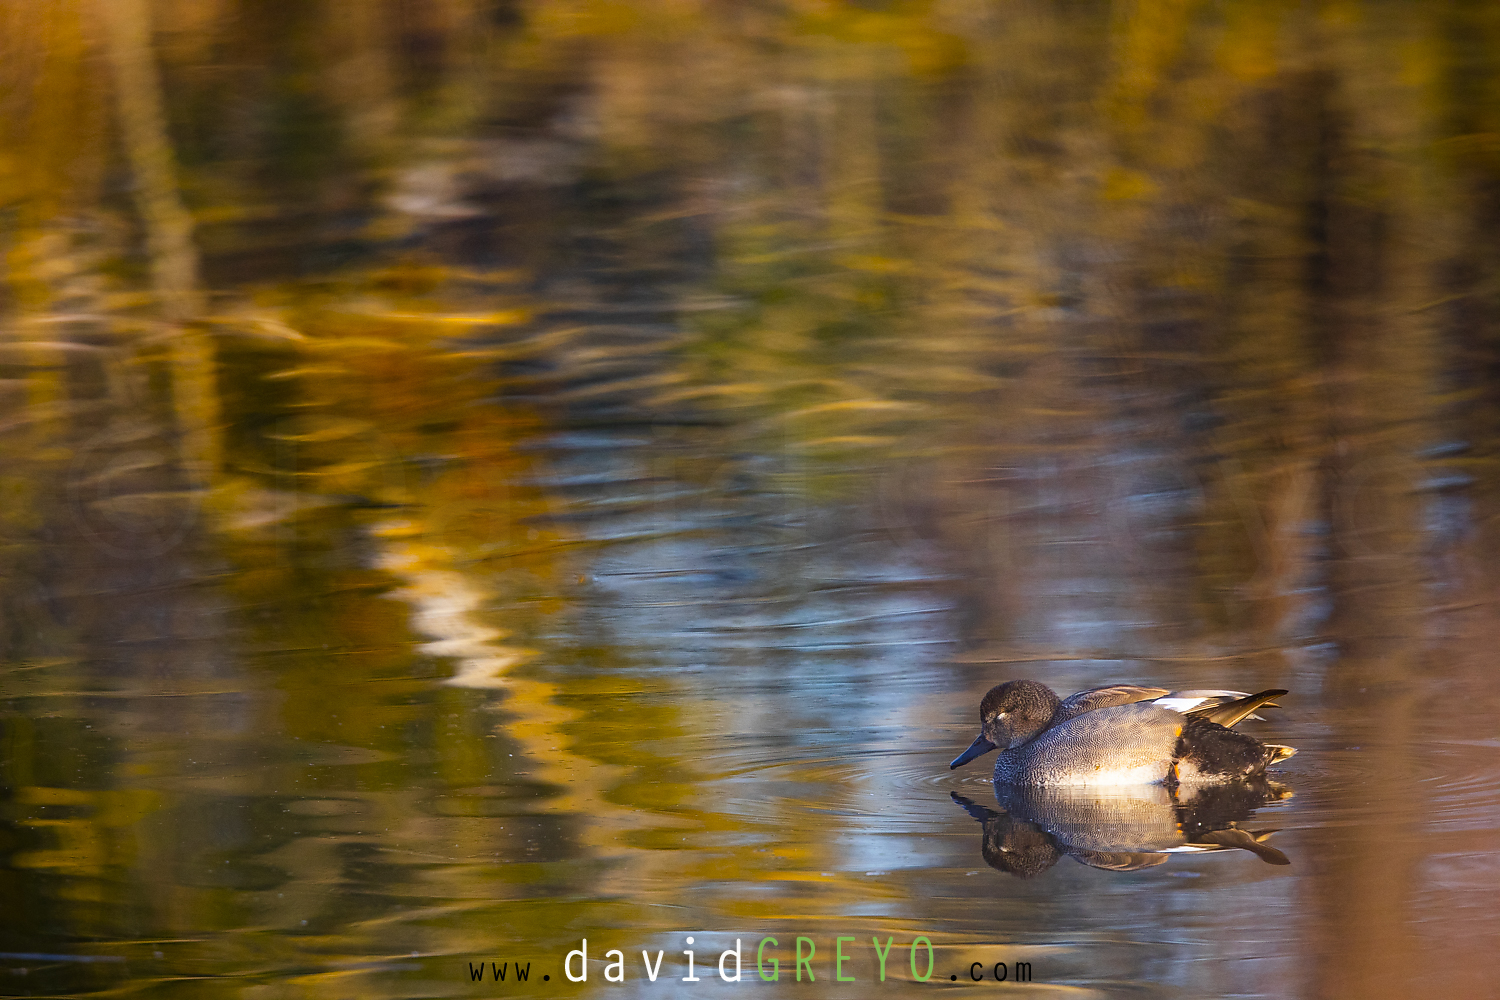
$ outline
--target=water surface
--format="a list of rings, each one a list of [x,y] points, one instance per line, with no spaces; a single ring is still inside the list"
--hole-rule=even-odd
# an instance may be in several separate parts
[[[718,956],[742,941],[747,992],[855,998],[945,988],[1042,996],[1482,997],[1496,989],[1500,868],[1496,391],[1494,18],[1470,3],[1335,5],[1323,9],[906,4],[565,4],[149,4],[121,1],[100,24],[63,4],[0,14],[0,73],[11,86],[0,124],[28,165],[0,159],[6,267],[0,326],[0,994],[21,996],[418,997],[724,994]],[[1156,790],[1090,807],[1128,815],[1148,845],[1235,828],[1266,844],[1102,866],[1098,825],[995,795],[985,760],[951,772],[989,686],[1022,676],[1067,692],[1110,682],[1291,692],[1247,731],[1301,751],[1274,771],[1275,792],[1208,817]],[[1002,845],[1025,842],[1047,863],[994,866]],[[565,956],[588,939],[588,983],[567,981]],[[796,980],[798,937],[812,944],[811,981]],[[608,950],[623,953],[625,982],[606,981]],[[1071,854],[1040,832],[1069,828]]]

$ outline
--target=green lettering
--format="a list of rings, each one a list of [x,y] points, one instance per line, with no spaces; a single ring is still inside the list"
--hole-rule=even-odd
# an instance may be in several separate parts
[[[853,937],[836,937],[836,952],[835,975],[836,981],[855,981],[855,976],[846,977],[842,976],[842,963],[850,957],[842,955],[841,943],[846,940],[852,941],[857,940]]]
[[[757,970],[760,977],[763,981],[776,982],[779,978],[779,961],[773,957],[772,962],[772,972],[769,976],[765,973],[762,962],[765,945],[768,941],[774,946],[780,944],[776,938],[768,936],[762,939],[757,950]]]
[[[877,937],[872,937],[872,941],[880,961],[879,980],[884,982],[886,978],[886,960],[893,945],[893,937],[888,937],[884,951],[881,950],[880,944]]]
[[[809,981],[815,981],[811,966],[811,960],[815,954],[816,946],[812,939],[799,936],[796,940],[796,978],[799,983],[802,979],[802,968],[806,964]],[[802,954],[802,945],[804,941],[808,944],[809,950],[805,959]]]
[[[925,982],[931,978],[935,959],[931,941],[925,936],[920,936],[915,939],[910,947],[910,964],[913,977],[916,981]],[[917,975],[915,952],[917,945],[924,941],[928,957],[927,969],[925,975]]]

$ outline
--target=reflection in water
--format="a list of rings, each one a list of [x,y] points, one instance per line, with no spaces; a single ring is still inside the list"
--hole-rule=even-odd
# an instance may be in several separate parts
[[[1089,867],[1120,871],[1132,871],[1165,863],[1170,854],[1243,849],[1271,864],[1290,865],[1287,855],[1265,843],[1275,829],[1247,830],[1239,827],[1259,806],[1291,797],[1290,788],[1263,779],[1172,790],[1160,785],[1094,788],[994,786],[1000,813],[951,792],[953,799],[984,825],[982,853],[989,866],[1023,878],[1035,877],[1066,855]]]
[[[531,957],[554,986],[576,941],[679,952],[684,935],[849,933],[928,937],[954,973],[968,949],[1034,952],[1039,991],[1295,997],[1485,996],[1500,943],[1497,691],[1500,359],[1500,24],[1495,5],[1463,0],[1320,5],[510,0],[117,2],[0,4],[0,893],[0,992],[64,995],[157,991],[204,997],[439,996],[469,990],[467,959]],[[972,820],[950,804],[978,781],[944,766],[998,665],[1069,691],[1135,676],[1173,688],[1297,689],[1284,726],[1298,796],[1275,809],[1292,867],[1196,858],[1109,879],[1066,865],[1039,882],[988,879],[972,869]],[[1132,856],[1169,842],[1273,851],[1202,802],[1142,816]],[[1082,822],[1016,807],[1002,818],[1049,850],[1113,852]],[[870,968],[858,980],[777,987],[867,997]]]

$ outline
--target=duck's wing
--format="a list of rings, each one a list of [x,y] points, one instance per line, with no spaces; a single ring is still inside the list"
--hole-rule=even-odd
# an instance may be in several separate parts
[[[1287,689],[1269,689],[1264,691],[1217,704],[1208,705],[1185,712],[1188,717],[1202,719],[1216,723],[1227,728],[1231,728],[1247,717],[1258,717],[1253,715],[1256,709],[1268,705],[1275,706],[1274,698],[1288,693]]]
[[[1125,705],[1157,699],[1169,694],[1168,689],[1121,684],[1093,688],[1072,695],[1061,703],[1053,719],[1054,725],[1088,712],[1103,708]]]
[[[1187,713],[1197,710],[1221,706],[1238,699],[1252,697],[1248,692],[1239,691],[1202,689],[1196,690],[1173,691],[1165,697],[1156,699],[1155,703],[1159,706],[1183,713]],[[1251,714],[1244,717],[1256,721],[1265,721],[1261,715]],[[1274,702],[1267,702],[1264,707],[1281,707]]]
[[[1281,865],[1290,865],[1291,861],[1284,853],[1268,845],[1264,841],[1277,830],[1247,831],[1236,828],[1228,828],[1201,834],[1194,838],[1191,846],[1200,846],[1207,850],[1215,850],[1235,848],[1245,850],[1255,854],[1268,864]]]

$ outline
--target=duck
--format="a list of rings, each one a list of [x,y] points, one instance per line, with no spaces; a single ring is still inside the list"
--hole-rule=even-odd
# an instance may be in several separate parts
[[[1262,774],[1266,767],[1295,755],[1295,748],[1263,743],[1232,728],[1264,706],[1278,707],[1273,699],[1288,693],[1285,689],[1270,689],[1253,694],[1229,691],[1170,691],[1161,688],[1122,684],[1084,690],[1064,700],[1045,684],[1024,678],[999,684],[986,693],[980,705],[980,734],[967,749],[950,763],[951,770],[993,750],[999,750],[994,776],[996,784],[1032,786],[1161,785],[1174,786],[1243,780]]]

